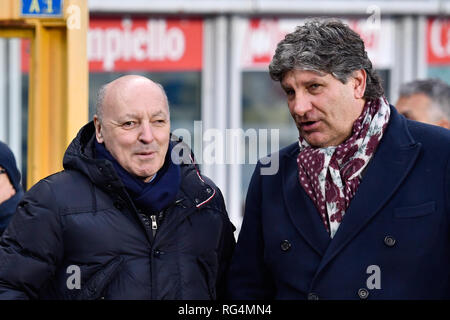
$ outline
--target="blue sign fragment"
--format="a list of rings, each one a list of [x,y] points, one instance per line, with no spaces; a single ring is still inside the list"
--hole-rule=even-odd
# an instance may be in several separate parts
[[[21,0],[21,16],[44,17],[63,17],[63,0]]]

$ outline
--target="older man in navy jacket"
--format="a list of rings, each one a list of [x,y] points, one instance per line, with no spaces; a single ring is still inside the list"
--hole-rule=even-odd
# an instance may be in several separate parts
[[[279,43],[270,66],[270,77],[279,82],[286,93],[289,109],[299,130],[299,141],[270,156],[279,157],[280,169],[274,176],[261,174],[263,165],[257,164],[248,191],[244,220],[228,277],[228,296],[233,299],[443,299],[450,298],[450,131],[405,119],[384,98],[380,80],[373,69],[360,36],[338,20],[313,20],[298,28]]]
[[[63,161],[64,170],[42,179],[27,192],[19,203],[13,218],[0,239],[0,299],[79,300],[212,300],[223,297],[226,271],[229,266],[235,243],[232,224],[228,217],[221,192],[210,179],[202,175],[188,146],[170,133],[170,113],[168,100],[162,85],[140,75],[125,75],[114,80],[99,89],[97,109],[92,121],[83,126],[66,151]]]

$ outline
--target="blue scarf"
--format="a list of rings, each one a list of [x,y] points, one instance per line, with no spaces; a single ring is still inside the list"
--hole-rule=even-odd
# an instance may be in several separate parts
[[[145,182],[130,173],[123,168],[104,146],[104,144],[99,144],[95,139],[95,155],[96,159],[103,159],[108,160],[112,163],[115,170],[137,207],[143,210],[147,213],[154,213],[159,212],[170,205],[174,201],[181,184],[181,173],[180,166],[173,163],[170,155],[173,147],[170,142],[163,167],[157,173],[155,178],[150,182]]]

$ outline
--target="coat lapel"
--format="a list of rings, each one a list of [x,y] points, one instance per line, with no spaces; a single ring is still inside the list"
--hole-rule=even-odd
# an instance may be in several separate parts
[[[420,151],[421,145],[412,139],[406,126],[406,121],[403,117],[399,116],[395,109],[391,107],[391,121],[373,158],[368,165],[367,170],[350,205],[345,214],[341,224],[329,246],[326,251],[325,255],[317,271],[316,277],[324,266],[332,260],[361,230],[384,206],[389,201],[413,167]]]
[[[297,147],[293,152],[284,156],[281,166],[282,170],[282,180],[283,198],[287,208],[288,213],[295,227],[301,235],[306,241],[319,255],[323,256],[330,241],[330,238],[313,203],[299,183],[298,170],[296,160],[296,156],[299,151]]]

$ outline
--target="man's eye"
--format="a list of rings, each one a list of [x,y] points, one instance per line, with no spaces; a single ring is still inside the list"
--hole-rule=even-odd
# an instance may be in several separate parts
[[[127,121],[123,123],[122,126],[127,128],[132,127],[136,124],[135,123],[134,121]]]
[[[291,96],[295,94],[295,91],[291,89],[286,89],[285,92],[287,96]]]
[[[320,87],[320,84],[312,84],[312,86],[311,84],[309,88],[313,90],[314,90]]]

